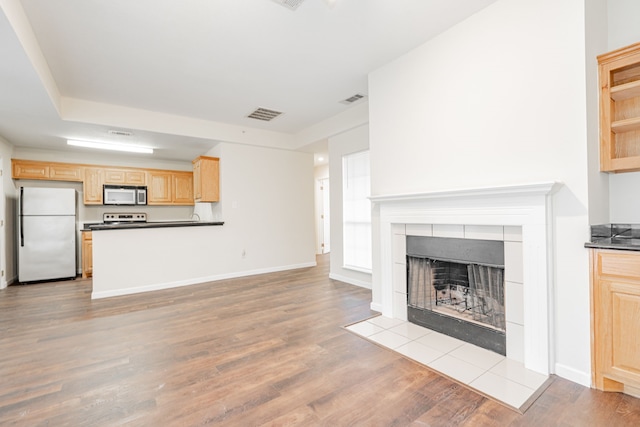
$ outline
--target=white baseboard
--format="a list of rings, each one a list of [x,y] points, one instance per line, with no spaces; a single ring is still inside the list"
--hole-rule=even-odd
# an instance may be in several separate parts
[[[564,365],[556,363],[555,366],[555,374],[561,377],[589,388],[591,385],[591,377],[590,373],[579,371],[574,368]]]
[[[300,264],[253,270],[215,275],[211,276],[194,278],[186,280],[175,281],[122,289],[110,291],[92,292],[91,299],[99,299],[133,294],[173,288],[222,280],[256,275],[298,269],[303,268],[314,267],[318,264],[315,262],[309,262]]]
[[[364,281],[355,279],[349,277],[331,273],[329,275],[330,280],[331,279],[336,280],[350,284],[368,289],[372,289],[371,284],[372,283]]]
[[[382,313],[382,305],[378,303],[371,302],[370,307],[371,310],[374,311],[381,313]]]

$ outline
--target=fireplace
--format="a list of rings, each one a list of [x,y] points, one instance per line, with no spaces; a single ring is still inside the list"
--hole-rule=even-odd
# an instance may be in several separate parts
[[[505,294],[506,328],[506,357],[524,363],[526,368],[547,375],[553,372],[552,341],[553,276],[550,256],[553,238],[553,223],[551,219],[551,194],[561,186],[552,181],[499,187],[448,190],[425,193],[385,195],[371,197],[374,207],[374,217],[377,224],[374,235],[374,268],[371,308],[387,317],[408,321],[406,261],[406,236],[411,228],[422,228],[425,236],[467,238],[467,234],[483,234],[484,228],[500,230],[505,245],[510,244],[509,250],[505,250],[505,281],[507,285]],[[519,265],[510,268],[513,258],[519,258]],[[511,283],[518,292],[509,292]],[[514,275],[519,276],[517,281],[509,278]],[[471,239],[484,239],[481,235]],[[515,310],[508,308],[515,305]]]
[[[505,313],[504,252],[504,242],[500,241],[420,236],[406,236],[407,293],[407,318],[411,322],[496,352],[506,356]]]

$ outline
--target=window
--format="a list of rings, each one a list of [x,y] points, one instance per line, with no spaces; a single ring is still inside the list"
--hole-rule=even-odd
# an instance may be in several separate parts
[[[370,171],[369,150],[343,156],[343,260],[345,268],[366,272],[371,272],[372,265],[371,232],[371,206],[369,198],[370,192]]]

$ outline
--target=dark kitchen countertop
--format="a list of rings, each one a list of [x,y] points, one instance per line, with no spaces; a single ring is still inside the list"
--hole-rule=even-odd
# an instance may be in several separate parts
[[[147,222],[131,222],[109,223],[103,223],[85,224],[83,230],[87,231],[112,230],[117,229],[132,229],[155,228],[168,228],[202,226],[222,226],[225,222],[186,221],[169,221]]]
[[[603,224],[591,226],[591,241],[584,244],[586,248],[623,250],[640,251],[640,224]]]

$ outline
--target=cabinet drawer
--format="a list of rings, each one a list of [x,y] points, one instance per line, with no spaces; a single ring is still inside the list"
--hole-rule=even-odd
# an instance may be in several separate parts
[[[617,252],[598,252],[598,273],[602,276],[618,277],[636,279],[640,276],[640,253],[615,251]]]

